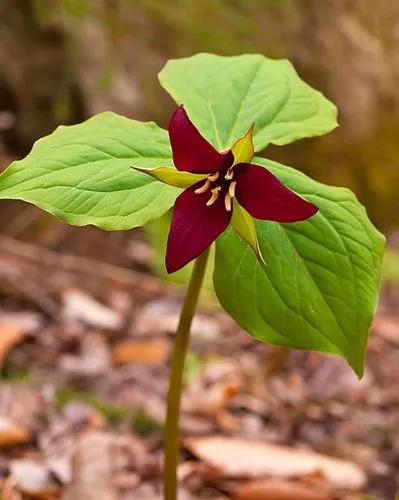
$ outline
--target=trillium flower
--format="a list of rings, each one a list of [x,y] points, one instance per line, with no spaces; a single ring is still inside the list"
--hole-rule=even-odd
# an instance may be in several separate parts
[[[166,268],[169,273],[175,272],[204,252],[231,223],[236,231],[248,242],[258,256],[262,259],[256,234],[254,219],[288,223],[306,220],[317,212],[318,208],[286,187],[266,168],[251,163],[254,153],[252,140],[253,126],[248,130],[247,134],[236,141],[229,151],[219,152],[201,135],[189,118],[183,106],[179,106],[174,113],[169,123],[169,134],[175,168],[161,167],[153,169],[138,169],[170,185],[185,188],[175,201],[171,226],[168,238],[166,258]]]

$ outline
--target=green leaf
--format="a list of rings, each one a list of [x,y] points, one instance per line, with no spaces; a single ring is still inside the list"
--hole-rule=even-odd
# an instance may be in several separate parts
[[[78,125],[60,127],[52,134],[38,141],[25,159],[12,163],[0,176],[0,198],[17,199],[32,203],[67,222],[78,226],[92,224],[106,230],[123,230],[142,225],[157,218],[170,208],[180,191],[176,188],[160,183],[144,173],[138,172],[129,167],[154,167],[159,165],[172,166],[171,152],[167,132],[153,123],[144,123],[136,121],[107,112],[98,115]]]
[[[332,130],[337,126],[335,106],[316,91],[300,79],[290,62],[286,60],[275,60],[256,54],[226,57],[203,53],[187,58],[169,60],[159,75],[160,84],[168,91],[178,104],[184,104],[186,111],[204,136],[216,147],[221,150],[230,148],[236,139],[245,134],[251,124],[255,121],[254,142],[256,152],[264,149],[269,143],[283,145],[302,138],[322,135]]]
[[[261,158],[255,158],[254,163],[265,166],[289,187],[319,207],[320,212],[307,221],[291,224],[282,224],[266,221],[257,221],[256,227],[261,250],[267,262],[267,266],[262,265],[244,241],[231,230],[224,233],[217,241],[214,281],[215,289],[222,306],[245,330],[258,339],[275,344],[336,354],[345,358],[360,377],[363,373],[364,355],[369,328],[377,303],[380,274],[385,238],[371,224],[363,207],[349,190],[324,185],[312,180],[298,171]]]
[[[194,174],[187,172],[180,171],[174,168],[166,167],[147,168],[137,167],[132,167],[138,171],[147,174],[160,181],[169,185],[181,188],[187,188],[198,182],[207,178],[207,174]]]

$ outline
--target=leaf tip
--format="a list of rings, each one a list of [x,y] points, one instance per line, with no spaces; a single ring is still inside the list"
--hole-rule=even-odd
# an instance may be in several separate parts
[[[364,358],[365,352],[364,350],[361,352],[357,352],[358,355],[354,356],[351,356],[351,358],[346,358],[347,361],[355,373],[358,379],[360,380],[363,378],[364,374]]]

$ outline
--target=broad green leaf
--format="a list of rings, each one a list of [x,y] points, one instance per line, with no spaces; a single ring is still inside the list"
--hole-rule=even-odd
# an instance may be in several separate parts
[[[286,60],[275,60],[256,54],[225,57],[203,53],[187,58],[169,60],[158,76],[161,83],[179,105],[183,103],[190,117],[201,132],[214,146],[221,150],[230,148],[236,139],[245,134],[251,124],[255,121],[255,133],[254,137],[255,151],[260,151],[270,143],[282,145],[307,137],[322,135],[337,127],[335,106],[303,81],[299,77],[290,62]]]
[[[363,372],[365,348],[369,329],[377,301],[381,264],[385,239],[370,222],[364,208],[349,190],[324,185],[312,180],[298,171],[258,157],[254,162],[267,167],[286,185],[317,205],[320,212],[307,221],[293,224],[282,224],[266,221],[257,221],[256,226],[261,250],[267,262],[267,266],[262,265],[248,246],[231,230],[224,233],[217,241],[214,281],[216,292],[221,303],[228,313],[250,334],[263,341],[300,349],[306,349],[336,354],[345,358],[360,377]]]
[[[234,165],[241,163],[249,163],[252,161],[254,154],[254,148],[252,139],[253,135],[254,124],[252,124],[246,134],[235,142],[231,149],[234,157]]]
[[[257,257],[261,260],[263,264],[266,264],[261,252],[258,240],[254,218],[242,207],[239,204],[235,198],[233,201],[233,212],[232,216],[231,223],[236,232],[247,242],[255,253]]]
[[[138,171],[144,173],[166,184],[180,188],[185,188],[189,187],[198,182],[207,178],[207,174],[194,174],[187,172],[180,171],[174,168],[166,167],[147,168],[139,167],[132,167]]]
[[[106,230],[123,230],[142,225],[157,218],[170,208],[179,192],[176,188],[160,183],[147,175],[133,170],[130,166],[145,167],[152,167],[160,165],[173,165],[167,132],[153,123],[141,123],[106,111],[78,125],[58,127],[53,134],[37,141],[29,155],[23,160],[12,163],[0,176],[0,198],[17,199],[32,203],[67,222],[78,226],[92,224]]]

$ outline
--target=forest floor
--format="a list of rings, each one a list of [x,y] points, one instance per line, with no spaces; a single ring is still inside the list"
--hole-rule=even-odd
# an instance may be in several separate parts
[[[37,499],[96,500],[160,499],[162,464],[162,426],[167,388],[169,358],[183,290],[151,274],[151,251],[140,232],[106,234],[93,228],[75,229],[54,222],[48,231],[49,219],[34,209],[19,206],[11,225],[7,210],[16,211],[13,204],[6,206],[0,242],[0,361],[2,373],[0,388],[0,475],[3,500]],[[399,293],[394,287],[385,287],[370,338],[366,374],[360,382],[343,360],[331,356],[272,348],[248,336],[221,310],[211,292],[205,293],[193,326],[191,346],[186,369],[181,425],[183,439],[179,474],[181,499],[295,500],[371,499],[393,499],[398,486],[399,442],[397,430],[399,426]],[[25,236],[27,226],[40,233],[33,238]]]

